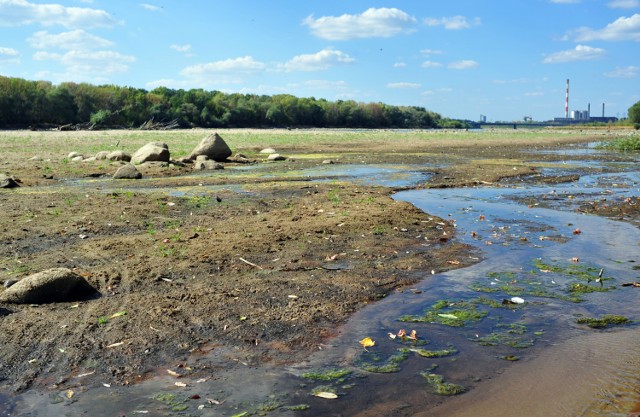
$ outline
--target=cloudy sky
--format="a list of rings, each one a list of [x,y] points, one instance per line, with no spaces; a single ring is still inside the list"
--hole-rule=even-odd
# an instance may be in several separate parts
[[[593,115],[601,115],[602,103],[606,103],[607,116],[624,116],[628,108],[640,98],[640,0],[517,0],[513,1],[323,0],[144,0],[69,0],[53,2],[32,0],[0,0],[0,75],[63,82],[68,81],[131,86],[150,90],[158,86],[264,94],[290,93],[297,96],[423,106],[446,117],[478,120],[482,113],[490,120],[520,120],[525,115],[541,121],[564,115],[565,81],[571,79],[570,110],[585,110],[590,102]]]

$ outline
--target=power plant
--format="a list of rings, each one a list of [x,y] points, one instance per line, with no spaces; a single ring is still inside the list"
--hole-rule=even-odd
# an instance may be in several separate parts
[[[569,91],[570,81],[568,78],[566,82],[565,109],[565,116],[554,118],[554,123],[565,124],[592,123],[597,122],[604,123],[615,122],[619,119],[616,117],[605,117],[605,103],[602,103],[602,117],[595,117],[591,115],[591,103],[588,103],[587,110],[575,110],[569,111]]]

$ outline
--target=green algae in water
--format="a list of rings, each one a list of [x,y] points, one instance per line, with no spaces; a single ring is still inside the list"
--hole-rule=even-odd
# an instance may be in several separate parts
[[[170,407],[172,411],[177,412],[184,411],[189,408],[186,404],[186,399],[179,400],[176,394],[170,393],[159,393],[152,397],[153,399],[158,401]]]
[[[467,324],[480,321],[488,314],[483,310],[478,310],[475,303],[466,301],[458,301],[440,300],[435,304],[421,316],[404,316],[399,318],[399,321],[406,322],[420,322],[437,323],[453,327],[462,327]]]
[[[460,385],[446,382],[443,376],[441,375],[428,372],[422,372],[421,374],[433,388],[435,393],[439,395],[451,396],[460,394],[465,392],[465,388]]]
[[[351,370],[341,369],[332,369],[330,370],[314,372],[310,372],[302,374],[303,378],[312,380],[323,381],[340,380],[351,374]]]
[[[287,410],[292,411],[305,411],[310,409],[311,408],[309,405],[305,404],[301,404],[297,405],[294,405],[285,407]]]
[[[537,336],[534,332],[534,338],[526,337],[527,331],[525,324],[520,323],[514,323],[507,325],[498,325],[497,328],[502,328],[502,331],[496,331],[486,336],[473,339],[470,339],[478,343],[482,346],[495,346],[502,345],[518,349],[523,349],[528,348],[534,345]]]
[[[576,320],[577,324],[582,324],[586,325],[591,328],[597,329],[608,328],[608,327],[624,325],[633,323],[631,322],[633,321],[626,317],[617,315],[604,315],[600,318],[580,318]]]
[[[437,350],[415,349],[417,348],[402,349],[404,350],[415,353],[422,357],[431,358],[438,358],[450,356],[454,355],[458,353],[458,349],[454,347],[450,347],[447,349]]]
[[[367,372],[376,373],[395,373],[400,372],[401,369],[400,364],[408,359],[409,355],[409,349],[405,348],[401,348],[396,353],[385,359],[382,358],[378,355],[374,354],[368,354],[356,364],[357,367]]]

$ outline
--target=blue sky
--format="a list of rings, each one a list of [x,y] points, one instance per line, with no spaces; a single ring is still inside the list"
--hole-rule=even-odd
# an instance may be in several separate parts
[[[478,120],[482,113],[491,121],[521,120],[525,115],[541,121],[564,115],[565,81],[570,78],[570,110],[585,110],[590,102],[593,116],[600,116],[603,102],[608,116],[625,116],[628,108],[640,99],[640,0],[491,0],[413,1],[307,0],[147,0],[143,2],[116,0],[0,0],[0,74],[36,80],[87,82],[152,89],[161,86],[271,95],[285,93],[306,97],[421,106],[447,117]]]

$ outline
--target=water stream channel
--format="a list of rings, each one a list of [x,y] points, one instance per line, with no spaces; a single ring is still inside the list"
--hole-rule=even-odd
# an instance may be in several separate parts
[[[12,398],[0,398],[10,406],[1,416],[197,416],[302,415],[325,416],[584,416],[631,416],[640,411],[640,327],[633,324],[596,330],[578,322],[580,318],[598,318],[611,313],[640,321],[639,289],[621,285],[640,280],[640,229],[628,223],[580,214],[565,204],[561,209],[540,208],[536,203],[545,196],[591,196],[621,197],[640,193],[640,174],[633,164],[621,166],[618,173],[585,175],[578,182],[549,186],[504,184],[499,187],[401,191],[393,198],[411,203],[426,212],[456,224],[457,239],[478,248],[476,265],[439,274],[421,270],[423,279],[417,286],[399,291],[358,312],[335,337],[303,363],[282,367],[260,368],[245,367],[217,373],[204,380],[184,380],[186,387],[175,386],[175,378],[162,372],[147,382],[129,387],[96,386],[70,400],[63,393],[28,392]],[[217,348],[205,357],[193,359],[220,365],[230,353]],[[417,340],[395,336],[400,329],[417,332]],[[388,186],[388,175],[396,175],[399,169],[384,168],[381,181]],[[465,390],[457,396],[441,395],[448,389]],[[365,348],[359,342],[368,336],[376,344]]]

